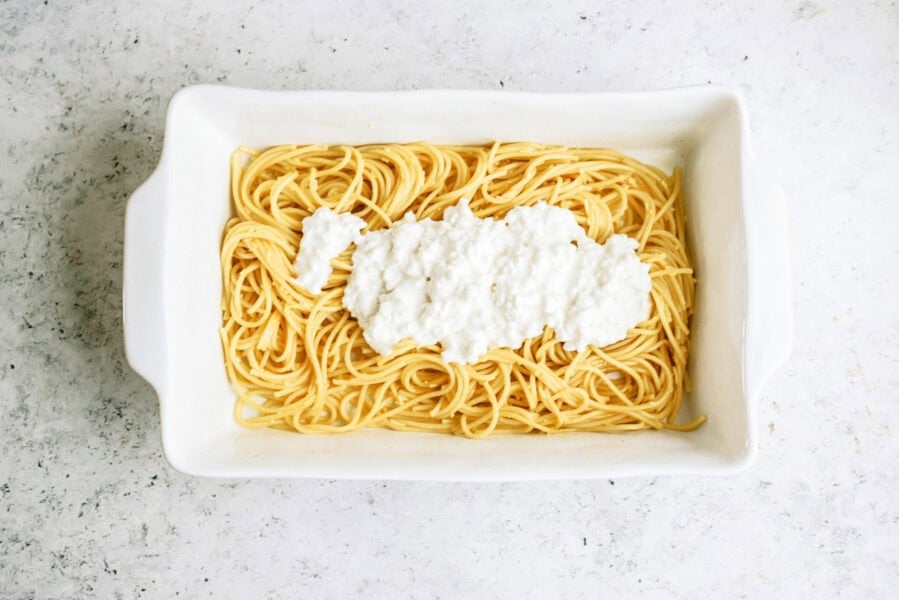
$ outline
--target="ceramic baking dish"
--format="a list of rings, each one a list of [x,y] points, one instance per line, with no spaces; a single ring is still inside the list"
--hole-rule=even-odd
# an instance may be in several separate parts
[[[443,480],[510,480],[611,477],[687,473],[732,473],[751,464],[757,448],[756,406],[763,383],[788,357],[792,338],[787,222],[782,194],[756,166],[750,150],[746,109],[739,95],[726,87],[702,86],[641,93],[519,93],[484,91],[333,92],[275,92],[196,85],[179,91],[169,104],[162,157],[154,173],[130,198],[126,218],[124,317],[127,357],[134,369],[152,384],[159,396],[163,445],[168,462],[184,473],[206,476],[368,478]],[[449,144],[524,141],[618,149],[666,169],[683,166],[689,239],[698,281],[690,370],[693,386],[681,418],[706,413],[709,421],[694,432],[643,431],[630,433],[499,436],[479,442],[445,435],[374,430],[326,436],[240,428],[232,418],[234,395],[226,378],[219,338],[221,286],[219,248],[223,226],[230,215],[229,156],[238,144],[260,148],[283,143],[357,144],[418,141]]]

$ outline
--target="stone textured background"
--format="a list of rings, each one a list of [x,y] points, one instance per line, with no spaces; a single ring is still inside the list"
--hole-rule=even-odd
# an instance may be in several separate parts
[[[0,598],[264,597],[281,598],[624,597],[840,597],[893,598],[899,587],[899,431],[899,258],[896,172],[899,160],[899,14],[896,2],[745,2],[739,11],[726,2],[450,2],[192,2],[0,2],[0,490]],[[190,479],[171,470],[161,455],[157,397],[125,364],[121,328],[123,216],[127,196],[151,173],[160,153],[166,101],[180,87],[201,81],[274,89],[400,89],[436,87],[579,91],[632,90],[711,82],[741,88],[751,109],[755,151],[788,194],[795,284],[795,346],[791,361],[767,386],[760,405],[761,455],[751,471],[731,478],[668,478],[528,484],[449,484],[302,480],[230,481]]]

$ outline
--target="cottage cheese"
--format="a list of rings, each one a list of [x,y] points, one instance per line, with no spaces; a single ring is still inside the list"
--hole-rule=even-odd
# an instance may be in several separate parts
[[[390,353],[396,343],[407,338],[422,346],[441,343],[444,360],[451,363],[474,363],[489,349],[499,347],[518,348],[526,338],[539,335],[545,326],[551,326],[567,350],[584,350],[588,344],[604,346],[625,338],[629,329],[649,316],[650,268],[636,256],[637,241],[625,235],[613,235],[602,246],[587,236],[570,211],[543,203],[511,210],[503,220],[475,218],[465,200],[446,210],[442,221],[416,220],[411,213],[389,228],[352,238],[348,219],[342,240],[327,240],[327,251],[317,250],[304,254],[306,245],[322,243],[324,229],[332,223],[317,213],[305,220],[301,255],[318,258],[339,254],[338,243],[351,238],[357,245],[353,255],[353,268],[342,302],[363,328],[366,341],[380,354]],[[318,273],[321,265],[310,267]],[[356,236],[359,228],[353,220]]]
[[[303,219],[302,224],[303,236],[299,252],[295,260],[295,269],[298,275],[296,281],[313,295],[319,294],[332,272],[330,261],[341,253],[350,243],[359,241],[360,231],[366,224],[363,220],[349,213],[336,213],[328,208],[321,207],[312,215]]]

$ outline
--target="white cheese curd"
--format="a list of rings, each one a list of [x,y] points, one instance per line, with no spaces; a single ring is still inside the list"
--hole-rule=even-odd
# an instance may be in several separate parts
[[[325,207],[321,207],[312,215],[302,220],[302,238],[299,251],[294,264],[298,276],[296,282],[314,295],[319,294],[332,272],[330,261],[341,253],[350,243],[358,241],[361,236],[360,231],[366,224],[363,220],[349,213],[336,213]]]
[[[359,227],[356,221],[341,221],[344,225],[315,227],[316,235],[304,234],[298,264],[303,256],[315,258],[339,254],[338,245],[356,241],[352,270],[342,303],[362,326],[367,343],[380,354],[389,354],[396,343],[408,338],[421,346],[441,343],[446,363],[474,363],[489,349],[500,347],[519,348],[524,340],[540,334],[545,326],[551,326],[567,350],[584,350],[589,343],[601,347],[625,338],[629,329],[647,318],[649,312],[650,268],[636,256],[637,241],[625,235],[613,235],[603,246],[589,238],[570,211],[543,203],[511,210],[503,220],[476,218],[464,198],[457,206],[446,209],[443,221],[418,220],[410,213],[389,228],[356,237]],[[321,209],[310,219],[342,218],[346,215],[319,216]],[[307,251],[306,246],[314,244],[323,246]],[[312,267],[321,273],[321,262]]]

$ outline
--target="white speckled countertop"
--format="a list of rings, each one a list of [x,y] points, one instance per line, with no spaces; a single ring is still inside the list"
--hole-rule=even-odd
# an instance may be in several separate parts
[[[756,2],[737,12],[725,2],[517,2],[500,9],[469,2],[238,2],[150,3],[11,0],[0,4],[0,399],[0,598],[251,598],[509,598],[647,597],[670,598],[895,598],[899,583],[899,206],[895,185],[899,159],[899,8],[895,2]],[[125,364],[121,328],[122,231],[126,197],[149,175],[159,157],[166,102],[178,88],[198,81],[277,89],[393,89],[443,87],[570,91],[647,89],[706,82],[734,85],[744,92],[752,114],[755,151],[788,193],[795,283],[795,347],[790,363],[766,386],[760,406],[761,453],[752,470],[730,478],[683,477],[564,483],[479,484],[193,479],[174,472],[161,456],[157,397]]]

